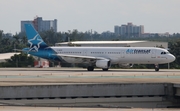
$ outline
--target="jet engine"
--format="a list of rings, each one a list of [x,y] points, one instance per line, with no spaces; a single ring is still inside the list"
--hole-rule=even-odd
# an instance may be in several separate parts
[[[103,68],[109,68],[110,66],[110,61],[108,60],[97,60],[96,63],[96,67]]]

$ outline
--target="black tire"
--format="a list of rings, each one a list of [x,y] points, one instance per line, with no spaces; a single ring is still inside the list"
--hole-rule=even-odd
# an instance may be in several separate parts
[[[159,65],[155,65],[155,71],[159,71]]]
[[[89,71],[94,71],[94,67],[90,66],[86,69]]]
[[[159,68],[155,68],[155,71],[159,71]]]
[[[108,68],[102,68],[103,71],[108,71]]]

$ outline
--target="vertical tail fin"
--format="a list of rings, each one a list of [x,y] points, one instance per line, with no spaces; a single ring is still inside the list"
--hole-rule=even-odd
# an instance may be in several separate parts
[[[41,48],[45,48],[49,46],[43,41],[43,40],[39,34],[32,25],[33,24],[25,24],[25,29],[28,41],[30,49],[28,50],[31,51],[37,51],[38,53],[38,49]]]

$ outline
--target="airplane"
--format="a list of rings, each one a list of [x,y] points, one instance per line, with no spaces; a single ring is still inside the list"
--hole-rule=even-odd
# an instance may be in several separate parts
[[[35,29],[32,24],[25,24],[25,29],[28,41],[29,47],[30,48],[25,48],[21,51],[23,51],[31,55],[46,59],[53,61],[58,61],[62,63],[82,63],[87,66],[87,70],[89,71],[93,71],[95,67],[102,68],[103,71],[108,71],[112,64],[154,64],[155,66],[155,71],[159,71],[159,64],[163,64],[172,62],[175,60],[175,56],[171,54],[165,49],[154,47],[65,47],[55,46],[49,47],[43,40],[39,34]]]

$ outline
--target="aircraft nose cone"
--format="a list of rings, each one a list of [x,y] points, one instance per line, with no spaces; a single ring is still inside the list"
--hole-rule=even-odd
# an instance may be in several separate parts
[[[172,62],[177,58],[173,55],[171,55],[169,59],[170,61],[171,62]]]

